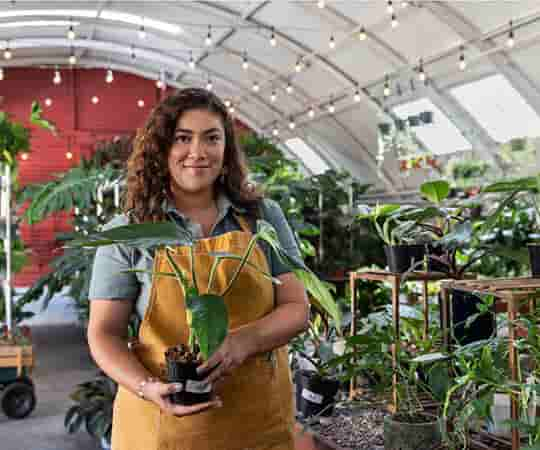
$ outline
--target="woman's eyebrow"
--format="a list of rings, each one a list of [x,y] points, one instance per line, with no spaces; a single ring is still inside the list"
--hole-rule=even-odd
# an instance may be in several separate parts
[[[175,130],[175,134],[182,133],[190,134],[194,134],[193,130],[179,128]],[[221,130],[219,128],[215,127],[203,131],[201,134],[208,134],[217,132],[221,132]]]

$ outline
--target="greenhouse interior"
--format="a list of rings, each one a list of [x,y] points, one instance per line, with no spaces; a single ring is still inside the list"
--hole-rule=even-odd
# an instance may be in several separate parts
[[[5,0],[0,2],[0,155],[1,167],[0,444],[1,450],[317,450],[540,449],[540,136],[540,2],[536,0],[399,1],[373,0],[132,1],[126,0],[51,1]]]

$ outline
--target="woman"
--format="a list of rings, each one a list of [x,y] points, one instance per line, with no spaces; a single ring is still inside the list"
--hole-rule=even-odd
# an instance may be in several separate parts
[[[208,403],[191,406],[173,405],[168,399],[168,395],[183,387],[163,382],[162,369],[165,348],[188,341],[182,291],[165,277],[151,277],[140,272],[124,272],[128,268],[166,270],[166,261],[160,249],[154,254],[120,245],[101,247],[96,254],[90,290],[91,305],[88,338],[92,354],[98,365],[120,385],[114,408],[112,446],[114,450],[293,450],[293,417],[292,394],[286,347],[288,341],[307,327],[308,303],[304,287],[268,247],[258,246],[253,254],[256,262],[282,282],[276,286],[254,271],[246,271],[240,283],[225,298],[229,313],[230,331],[222,345],[200,368],[218,395]],[[233,124],[225,106],[214,94],[202,89],[184,89],[162,101],[152,112],[145,125],[138,133],[128,165],[126,213],[111,222],[110,227],[136,222],[155,222],[171,220],[188,229],[205,249],[243,253],[249,241],[254,220],[262,210],[265,219],[274,225],[284,249],[300,258],[294,237],[279,207],[274,202],[263,200],[247,182],[247,172],[242,153],[235,143]],[[129,351],[126,340],[129,317],[134,310],[142,320],[135,350]],[[195,252],[198,271],[203,273],[208,260],[197,254],[197,246]],[[178,258],[177,263],[185,265],[185,259]],[[274,358],[268,359],[268,352],[273,352]]]

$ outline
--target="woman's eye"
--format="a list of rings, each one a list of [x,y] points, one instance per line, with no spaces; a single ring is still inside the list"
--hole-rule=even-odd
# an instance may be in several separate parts
[[[182,143],[185,144],[189,143],[191,139],[190,136],[184,135],[180,135],[176,137],[176,139],[177,141]]]
[[[219,135],[211,135],[213,136],[209,136],[209,138],[208,138],[210,142],[215,143],[219,142],[221,138]]]

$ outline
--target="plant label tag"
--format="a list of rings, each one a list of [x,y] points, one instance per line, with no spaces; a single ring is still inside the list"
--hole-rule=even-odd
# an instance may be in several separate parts
[[[190,380],[186,380],[186,384],[185,391],[187,392],[199,394],[205,393],[209,393],[211,390],[211,384],[203,381]]]
[[[323,400],[323,396],[315,393],[305,388],[303,388],[301,395],[303,398],[313,403],[320,404],[322,404]]]

